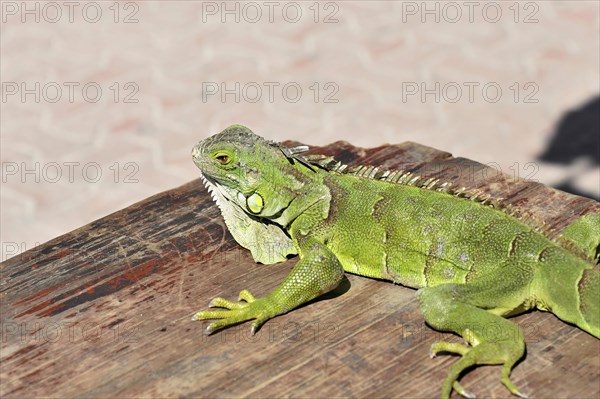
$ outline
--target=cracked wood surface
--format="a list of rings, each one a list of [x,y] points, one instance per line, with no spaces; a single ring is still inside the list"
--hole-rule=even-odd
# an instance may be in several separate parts
[[[0,396],[8,398],[39,397],[83,397],[325,397],[436,398],[449,366],[457,359],[451,356],[428,357],[429,345],[440,338],[458,342],[459,338],[432,330],[425,325],[412,289],[349,274],[337,291],[266,323],[256,336],[250,337],[248,322],[207,337],[202,332],[207,323],[190,321],[193,312],[204,309],[213,296],[235,297],[244,288],[258,296],[266,294],[285,278],[297,259],[273,266],[255,265],[248,251],[238,246],[227,231],[218,211],[199,179],[151,197],[1,263],[0,293],[2,322]],[[402,169],[452,182],[454,186],[477,187],[517,207],[521,212],[559,231],[580,214],[600,212],[599,202],[563,193],[538,183],[513,180],[481,164],[414,143],[363,149],[338,141],[330,146],[313,148],[310,152],[329,154],[348,164],[365,163],[391,169]],[[535,311],[513,318],[525,331],[528,348],[527,358],[513,370],[513,381],[533,398],[600,398],[600,341],[548,313]],[[501,384],[499,367],[480,367],[463,378],[464,388],[482,397],[507,398],[511,396]]]

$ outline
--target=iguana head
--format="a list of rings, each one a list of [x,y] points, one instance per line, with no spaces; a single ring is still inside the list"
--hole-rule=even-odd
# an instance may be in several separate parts
[[[201,171],[208,188],[221,193],[226,200],[232,202],[248,214],[268,218],[280,214],[293,198],[293,193],[285,188],[298,188],[300,185],[298,181],[285,175],[286,169],[289,169],[289,162],[282,151],[282,147],[278,143],[270,142],[255,134],[249,129],[240,125],[233,125],[223,131],[200,142],[192,149],[193,160]]]
[[[193,148],[192,155],[194,162],[201,171],[204,182],[220,209],[230,232],[241,245],[251,250],[256,261],[264,263],[273,263],[285,259],[288,254],[296,253],[292,241],[284,230],[288,223],[298,215],[291,211],[298,207],[291,204],[297,199],[306,199],[312,179],[310,174],[316,174],[311,169],[296,162],[294,154],[307,148],[288,149],[277,143],[265,140],[242,125],[233,125],[223,131],[200,142]]]

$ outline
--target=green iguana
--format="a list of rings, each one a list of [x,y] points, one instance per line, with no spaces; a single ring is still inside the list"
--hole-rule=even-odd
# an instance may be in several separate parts
[[[600,339],[600,214],[588,214],[569,225],[559,237],[551,237],[537,226],[522,220],[494,201],[480,200],[433,180],[423,180],[408,173],[380,171],[375,168],[348,168],[330,157],[298,154],[307,150],[306,146],[288,148],[257,136],[244,126],[234,125],[198,143],[192,150],[193,160],[201,171],[203,179],[221,211],[229,231],[240,245],[250,250],[255,261],[267,264],[285,261],[288,255],[299,254],[300,259],[287,278],[267,296],[257,299],[247,290],[241,291],[238,302],[215,297],[208,306],[226,309],[198,311],[193,320],[218,319],[207,326],[207,334],[227,326],[250,320],[253,334],[268,319],[287,312],[335,288],[341,281],[345,271],[364,276],[392,281],[418,290],[417,295],[425,320],[434,329],[453,332],[463,337],[468,345],[439,341],[432,345],[431,354],[449,351],[462,357],[451,367],[442,387],[441,398],[449,398],[453,389],[465,397],[474,397],[457,382],[461,372],[474,365],[501,364],[501,381],[511,393],[526,398],[509,379],[511,369],[524,354],[525,344],[522,330],[514,323],[503,318],[534,308],[548,311]],[[500,328],[485,328],[492,324]]]

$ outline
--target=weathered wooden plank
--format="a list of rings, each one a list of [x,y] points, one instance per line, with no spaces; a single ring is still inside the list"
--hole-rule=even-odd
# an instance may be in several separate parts
[[[235,298],[240,290],[248,287],[256,295],[264,295],[284,279],[296,260],[273,266],[255,265],[249,253],[234,242],[201,183],[197,180],[157,195],[37,247],[0,265],[0,310],[2,318],[0,369],[2,397],[289,397],[438,397],[441,382],[455,358],[442,356],[430,361],[427,355],[430,343],[441,338],[459,341],[457,337],[436,332],[425,326],[411,289],[351,275],[334,293],[266,323],[257,336],[251,337],[246,323],[206,338],[202,332],[206,323],[190,322],[191,315],[216,295]],[[479,188],[517,207],[521,211],[559,230],[582,213],[600,213],[598,202],[569,195],[539,184],[512,180],[483,165],[414,143],[363,149],[340,142],[311,151],[330,154],[349,164],[366,163],[452,181],[454,185]],[[533,312],[514,318],[526,330],[528,357],[514,371],[514,381],[534,398],[600,397],[600,341],[542,312]],[[466,388],[485,397],[510,397],[499,381],[498,367],[478,368],[463,379]]]

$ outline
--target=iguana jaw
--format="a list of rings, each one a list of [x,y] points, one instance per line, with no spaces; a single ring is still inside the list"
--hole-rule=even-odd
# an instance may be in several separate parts
[[[297,253],[293,243],[281,227],[275,224],[268,224],[261,220],[248,214],[240,205],[236,195],[232,195],[233,191],[225,186],[221,185],[210,180],[201,173],[202,181],[221,212],[229,231],[240,245],[250,250],[255,261],[265,264],[270,264],[285,261],[288,255],[292,255]]]
[[[201,171],[200,176],[204,185],[214,201],[221,211],[222,213],[224,207],[233,206],[241,207],[237,201],[234,201],[231,195],[225,187],[218,184],[207,179]],[[232,204],[227,204],[228,201]]]

